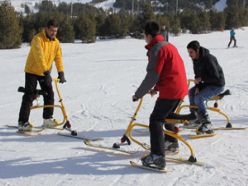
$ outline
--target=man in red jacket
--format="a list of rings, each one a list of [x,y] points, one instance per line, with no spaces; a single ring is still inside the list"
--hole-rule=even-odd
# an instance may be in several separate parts
[[[170,114],[174,112],[180,101],[184,99],[188,92],[187,80],[185,70],[184,63],[176,47],[169,43],[165,41],[163,36],[158,33],[160,32],[159,25],[155,22],[151,21],[146,23],[145,28],[145,39],[147,43],[146,48],[148,51],[148,64],[146,69],[147,73],[143,81],[135,93],[133,97],[133,101],[137,101],[138,99],[143,97],[145,94],[149,93],[153,95],[159,92],[159,96],[157,100],[153,111],[150,117],[150,121],[149,125],[150,135],[151,153],[141,159],[144,166],[151,166],[155,167],[159,169],[164,169],[166,164],[165,159],[165,142],[173,142],[178,146],[177,139],[167,136],[164,137],[163,129],[164,121]],[[168,124],[164,126],[171,131],[174,125]]]

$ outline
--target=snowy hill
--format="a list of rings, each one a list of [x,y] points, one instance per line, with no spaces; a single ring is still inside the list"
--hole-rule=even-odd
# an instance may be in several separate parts
[[[226,7],[227,6],[226,3],[227,0],[219,0],[214,6],[217,11],[223,11]]]
[[[25,11],[24,10],[24,8],[20,5],[24,4],[27,4],[31,9],[32,10],[33,10],[36,3],[39,3],[43,0],[11,0],[11,5],[15,7],[16,11],[21,12]],[[113,7],[113,2],[114,4],[115,0],[107,0],[103,2],[95,4],[95,6],[99,8],[108,9],[112,7]],[[89,3],[93,0],[52,0],[53,3],[58,4],[62,2],[65,2],[69,4],[72,3]]]
[[[200,186],[247,186],[248,180],[248,151],[247,144],[248,138],[247,131],[216,131],[216,137],[188,141],[194,149],[197,159],[205,163],[205,167],[167,162],[167,168],[171,171],[166,174],[155,173],[144,170],[133,168],[129,165],[129,161],[138,159],[144,153],[143,149],[134,144],[121,148],[137,152],[131,156],[115,155],[87,148],[81,140],[67,138],[56,135],[57,131],[47,130],[44,135],[29,137],[20,136],[12,129],[5,128],[5,124],[16,125],[22,94],[17,92],[17,87],[24,84],[24,66],[30,46],[24,43],[20,49],[0,50],[0,72],[1,76],[0,81],[1,86],[0,97],[0,186],[25,186],[29,185],[42,186],[80,186],[84,185],[95,186],[134,186],[138,185],[147,186],[155,185],[160,186]],[[93,44],[62,44],[66,83],[60,86],[65,105],[71,122],[80,135],[88,137],[100,137],[104,138],[103,144],[110,146],[120,140],[137,105],[131,101],[131,97],[145,75],[145,70],[147,63],[145,45],[144,40],[128,39],[99,41]],[[224,98],[218,105],[230,116],[233,125],[237,127],[248,127],[248,109],[247,105],[248,81],[247,74],[248,62],[247,44],[248,27],[243,30],[237,30],[237,39],[239,48],[226,49],[229,38],[229,31],[198,35],[188,34],[170,38],[171,42],[177,47],[185,63],[188,79],[193,77],[192,63],[186,51],[186,45],[192,40],[199,40],[202,45],[208,48],[218,59],[221,66],[223,67],[226,79],[226,88],[231,89],[232,95]],[[149,115],[152,110],[156,99],[147,96],[136,120],[142,123],[148,123]],[[225,119],[211,112],[209,113],[215,127],[225,126]],[[41,110],[32,111],[31,120],[37,126],[42,124],[42,114]],[[185,146],[180,143],[180,152],[179,156],[188,158],[189,152]],[[144,142],[149,143],[149,138],[146,134],[139,138]],[[190,130],[185,130],[183,134],[194,133]],[[55,116],[58,120],[61,116],[57,111]],[[53,75],[57,77],[56,69],[53,69]]]
[[[21,8],[21,4],[25,4],[25,3],[33,10],[35,3],[39,3],[43,0],[11,0],[11,3],[15,8],[18,12],[23,12],[24,10],[22,6]],[[113,8],[113,3],[114,5],[115,0],[105,0],[104,2],[95,4],[94,6],[98,8],[102,8],[106,10],[106,9]],[[60,2],[73,3],[89,3],[93,0],[50,0],[56,4],[59,4]],[[214,6],[217,11],[223,11],[226,6],[226,0],[219,0]]]

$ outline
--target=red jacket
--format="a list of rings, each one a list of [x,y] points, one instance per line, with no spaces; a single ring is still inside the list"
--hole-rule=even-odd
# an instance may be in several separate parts
[[[146,47],[148,50],[148,60],[147,73],[145,78],[136,92],[135,95],[139,98],[143,97],[147,93],[154,87],[159,93],[159,99],[183,99],[188,93],[188,88],[186,75],[185,70],[184,63],[176,47],[171,44],[164,41],[164,37],[161,35],[157,35]]]

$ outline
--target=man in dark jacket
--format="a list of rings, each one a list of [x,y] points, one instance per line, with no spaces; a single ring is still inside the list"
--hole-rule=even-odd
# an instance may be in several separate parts
[[[145,28],[145,39],[147,43],[146,48],[148,51],[148,64],[146,69],[147,73],[143,81],[135,93],[133,97],[133,101],[137,101],[138,99],[143,97],[145,94],[149,93],[152,95],[156,94],[157,90],[159,92],[159,96],[157,100],[153,111],[150,117],[150,121],[149,125],[150,135],[151,153],[141,159],[144,166],[154,166],[162,170],[165,166],[165,139],[172,142],[174,140],[177,144],[177,140],[173,138],[172,139],[167,136],[164,139],[163,127],[164,123],[164,119],[168,117],[176,108],[181,100],[187,95],[188,91],[186,74],[185,72],[184,63],[175,46],[165,41],[163,36],[159,34],[159,25],[155,22],[151,21],[146,23]],[[173,130],[174,125],[167,124],[166,128],[171,128],[168,130]]]
[[[213,133],[213,130],[211,128],[211,123],[208,114],[206,110],[206,106],[204,102],[212,97],[217,95],[221,93],[224,89],[225,82],[224,75],[222,69],[218,63],[216,57],[209,53],[209,50],[203,47],[201,47],[199,41],[191,41],[187,46],[188,52],[193,61],[193,67],[195,75],[195,86],[189,90],[189,97],[190,105],[195,105],[198,107],[197,112],[198,116],[198,120],[200,125],[197,131],[198,134],[209,133]],[[191,112],[197,111],[195,109],[191,109]]]

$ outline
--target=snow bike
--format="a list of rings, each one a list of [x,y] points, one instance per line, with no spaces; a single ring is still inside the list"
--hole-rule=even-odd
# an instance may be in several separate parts
[[[206,105],[207,110],[209,110],[217,113],[223,116],[226,120],[226,125],[225,127],[215,128],[212,130],[242,130],[246,128],[233,128],[232,123],[231,125],[230,117],[222,110],[217,106],[219,106],[218,101],[222,100],[225,96],[230,95],[231,95],[231,93],[229,89],[226,90],[220,94],[211,98],[205,103]],[[179,114],[180,114],[181,110],[185,108],[196,108],[197,110],[197,106],[183,105],[181,103],[176,110],[176,113]],[[188,81],[188,85],[190,88],[190,84],[194,82],[194,80],[193,79],[189,79]],[[181,121],[181,123],[185,124],[185,128],[187,128],[188,121]],[[209,101],[214,102],[213,106],[208,106],[208,103]],[[189,128],[191,128],[190,126]]]
[[[59,79],[55,78],[52,78],[53,81],[55,85],[56,90],[59,100],[58,99],[58,104],[50,105],[40,105],[38,102],[38,97],[39,99],[40,95],[44,95],[43,96],[47,94],[45,91],[38,89],[37,88],[35,97],[36,101],[36,104],[31,106],[31,110],[36,109],[45,108],[49,108],[53,107],[54,108],[58,108],[61,110],[63,117],[62,121],[59,121],[57,125],[54,129],[65,130],[69,131],[70,132],[72,136],[77,136],[77,132],[76,131],[71,129],[71,125],[69,119],[68,121],[68,116],[66,112],[62,97],[60,93],[59,86],[58,87]],[[23,87],[19,87],[18,89],[18,93],[19,92],[25,93],[25,88]],[[56,127],[62,126],[63,124],[63,127],[62,128],[58,128]],[[33,127],[36,128],[40,128],[38,127]]]
[[[123,145],[131,145],[131,141],[137,144],[146,150],[150,150],[150,146],[148,144],[144,143],[141,142],[134,138],[132,134],[134,126],[135,127],[149,128],[149,126],[145,124],[138,123],[134,123],[134,122],[141,107],[143,100],[143,96],[139,101],[138,105],[135,111],[123,136],[120,143],[114,143],[113,146],[114,149],[118,149]],[[176,126],[176,130],[174,131],[172,131],[164,130],[164,134],[165,134],[177,139],[183,143],[187,146],[190,152],[190,156],[188,160],[185,160],[189,163],[197,163],[197,162],[194,151],[190,144],[179,134],[179,130]],[[179,122],[184,122],[188,121],[187,118],[190,115],[180,115],[175,119],[171,118],[167,120],[166,118],[165,121],[165,122],[171,124],[173,124]]]

